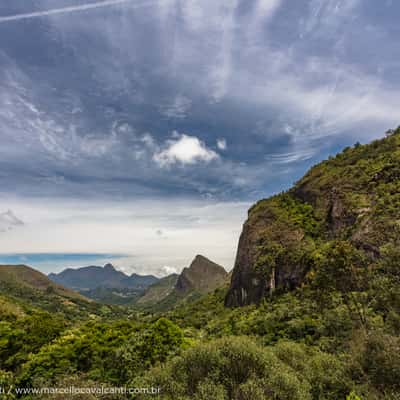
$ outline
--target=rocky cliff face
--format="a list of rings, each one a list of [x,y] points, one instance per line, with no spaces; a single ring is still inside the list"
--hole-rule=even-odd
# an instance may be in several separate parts
[[[181,294],[193,291],[201,293],[207,293],[212,291],[219,287],[223,286],[227,279],[228,274],[223,267],[211,261],[205,257],[198,254],[187,269],[186,267],[179,276],[175,287],[176,291]]]
[[[226,287],[229,282],[229,275],[224,268],[201,255],[197,255],[192,262],[189,267],[183,269],[180,275],[174,274],[161,279],[147,289],[143,296],[139,298],[136,304],[140,307],[146,308],[151,310],[164,311],[170,310],[180,303],[186,301],[193,301],[201,295],[209,293],[220,287]]]
[[[313,255],[321,244],[334,239],[347,240],[373,258],[379,257],[381,247],[390,242],[394,242],[400,238],[400,128],[384,139],[365,145],[357,145],[352,148],[347,148],[335,157],[316,165],[289,191],[258,202],[249,211],[240,239],[230,287],[225,302],[227,306],[234,307],[258,302],[265,296],[276,290],[288,290],[301,286],[312,264]]]

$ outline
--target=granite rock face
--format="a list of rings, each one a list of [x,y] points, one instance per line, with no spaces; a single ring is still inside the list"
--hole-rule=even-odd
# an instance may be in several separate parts
[[[208,293],[225,284],[227,280],[228,274],[224,268],[201,255],[197,255],[188,268],[184,268],[178,278],[175,288],[177,292],[181,294],[193,291],[201,293]]]
[[[365,252],[366,256],[373,259],[380,256],[381,248],[389,243],[397,243],[400,237],[400,129],[396,129],[385,138],[366,145],[358,145],[344,149],[342,153],[311,168],[303,178],[288,191],[260,201],[250,208],[239,242],[236,259],[229,290],[224,303],[229,307],[241,306],[258,302],[276,290],[282,291],[291,290],[302,285],[313,265],[312,258],[316,250],[328,242],[334,240],[345,240]]]

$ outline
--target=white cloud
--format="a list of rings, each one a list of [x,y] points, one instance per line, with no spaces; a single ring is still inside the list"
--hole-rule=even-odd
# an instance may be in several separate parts
[[[225,138],[221,138],[217,140],[217,145],[218,149],[222,150],[226,150],[227,146],[227,142]]]
[[[12,210],[9,209],[8,211],[1,213],[0,214],[0,232],[4,232],[12,230],[15,227],[24,225],[23,221],[16,217]]]
[[[195,136],[191,136],[184,134],[178,134],[174,131],[174,139],[168,140],[165,148],[154,154],[153,158],[159,166],[164,167],[177,163],[186,164],[195,164],[199,162],[211,162],[211,161],[219,158],[217,153],[207,147],[205,143]]]
[[[39,199],[29,198],[20,199],[0,197],[0,209],[6,209],[11,203],[14,215],[23,215],[25,224],[21,229],[12,229],[2,234],[0,253],[67,253],[122,254],[127,256],[112,262],[115,266],[128,272],[165,274],[170,272],[162,268],[168,266],[178,271],[189,265],[196,254],[202,254],[229,269],[233,266],[238,238],[250,203],[238,202],[218,202],[199,200],[176,199],[117,201],[67,200],[43,198]],[[161,237],[154,232],[158,229],[169,233]],[[55,260],[52,270],[58,269],[59,265]]]
[[[166,265],[161,268],[162,275],[169,275],[178,273],[177,269],[173,267],[168,266]]]

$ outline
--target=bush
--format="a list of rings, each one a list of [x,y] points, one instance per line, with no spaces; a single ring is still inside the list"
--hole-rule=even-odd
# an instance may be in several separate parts
[[[165,368],[154,368],[142,377],[135,380],[131,386],[161,386],[162,399],[190,399],[194,398],[201,399],[213,392],[210,398],[244,400],[269,398],[299,400],[311,400],[310,387],[308,382],[282,361],[268,348],[263,348],[247,337],[233,337],[215,340],[209,343],[204,343],[190,349],[168,363]]]
[[[360,356],[360,361],[362,369],[376,387],[382,391],[387,390],[400,390],[400,338],[381,333],[376,332],[372,335],[370,335],[365,339],[364,350]]]

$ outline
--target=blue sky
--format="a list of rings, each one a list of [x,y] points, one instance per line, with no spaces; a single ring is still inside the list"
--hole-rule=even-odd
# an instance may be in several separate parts
[[[398,48],[400,4],[394,1],[352,0],[213,0],[129,0],[123,1],[17,0],[0,5],[0,225],[1,253],[124,254],[119,266],[128,271],[164,273],[167,268],[182,269],[196,253],[201,252],[230,269],[234,258],[237,239],[249,205],[256,200],[287,188],[312,165],[350,144],[369,141],[399,124],[400,53]],[[64,266],[54,257],[54,269]]]

